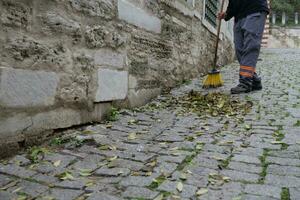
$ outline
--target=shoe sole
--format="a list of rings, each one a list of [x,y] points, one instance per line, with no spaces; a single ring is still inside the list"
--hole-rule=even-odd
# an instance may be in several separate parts
[[[260,88],[252,88],[252,91],[258,91],[264,89],[262,87]]]
[[[235,92],[231,91],[231,94],[237,94],[250,93],[252,91],[239,92]]]

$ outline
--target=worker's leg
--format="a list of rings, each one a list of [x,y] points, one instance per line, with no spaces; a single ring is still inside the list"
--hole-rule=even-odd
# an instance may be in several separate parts
[[[243,53],[244,34],[242,28],[242,20],[238,20],[240,21],[235,22],[234,27],[234,40],[236,56],[239,63],[241,62],[241,60]]]
[[[240,63],[240,84],[236,87],[231,90],[232,93],[239,93],[250,92],[252,89],[253,77],[258,78],[256,74],[255,75],[255,70],[261,46],[262,37],[266,18],[266,13],[255,13],[248,16],[242,20],[243,40],[243,48]]]

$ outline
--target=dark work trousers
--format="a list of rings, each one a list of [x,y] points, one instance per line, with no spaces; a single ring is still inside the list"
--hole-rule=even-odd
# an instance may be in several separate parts
[[[234,40],[237,58],[240,64],[240,83],[245,84],[249,86],[252,86],[253,81],[259,81],[260,79],[256,73],[256,70],[255,70],[260,51],[263,33],[267,14],[264,12],[260,12],[251,14],[246,17],[239,20],[235,22],[234,29]]]

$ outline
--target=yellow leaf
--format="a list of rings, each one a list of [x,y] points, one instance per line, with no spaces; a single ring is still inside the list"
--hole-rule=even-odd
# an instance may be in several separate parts
[[[109,124],[107,125],[106,126],[107,130],[108,129],[112,128],[112,126],[113,125]]]
[[[223,179],[226,183],[227,182],[231,181],[231,178],[229,177],[224,176]]]
[[[157,165],[157,161],[155,159],[155,161],[148,163],[147,162],[147,166],[154,167]]]
[[[247,124],[246,123],[245,128],[246,130],[250,130],[251,128],[251,126]]]
[[[117,159],[118,157],[119,156],[114,156],[107,159],[109,161],[113,161]]]
[[[163,196],[164,198],[163,194],[162,194],[158,196],[153,200],[163,200]]]
[[[56,161],[52,164],[56,167],[57,167],[61,164],[61,160],[58,160]]]
[[[111,150],[117,150],[117,147],[113,145],[110,145],[109,148]]]
[[[224,159],[220,157],[216,156],[213,156],[212,158],[218,161],[224,161]]]
[[[145,176],[151,176],[153,174],[151,173],[153,172],[149,171],[145,173]]]
[[[179,149],[179,147],[174,147],[169,150],[171,151],[175,151]]]
[[[204,135],[204,133],[200,131],[198,131],[194,133],[198,136],[200,136]]]
[[[183,186],[182,182],[178,182],[177,186],[177,190],[180,192],[182,192],[183,188]]]
[[[57,176],[62,180],[74,180],[75,179],[70,172],[67,171],[62,173],[58,175]]]
[[[85,130],[81,133],[86,134],[94,134],[95,132],[91,130]]]
[[[79,171],[80,176],[86,177],[91,175],[91,171],[93,170],[87,169],[80,169],[80,173]]]
[[[95,182],[91,180],[90,180],[86,182],[85,186],[88,187],[95,185]]]
[[[187,175],[184,173],[183,172],[180,176],[181,181],[182,180],[186,180],[187,179]]]
[[[137,138],[137,137],[136,133],[132,132],[134,133],[130,133],[128,136],[128,139],[131,140],[133,140]]]
[[[204,188],[201,189],[196,192],[197,197],[198,196],[200,196],[206,194],[208,191],[208,189]]]
[[[281,141],[272,141],[271,144],[283,144],[283,142]]]

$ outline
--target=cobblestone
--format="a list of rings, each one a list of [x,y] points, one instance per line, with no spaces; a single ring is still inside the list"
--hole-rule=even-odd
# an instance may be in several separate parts
[[[222,73],[225,81],[225,86],[217,89],[207,90],[202,89],[201,81],[196,79],[185,85],[171,90],[170,94],[164,94],[143,107],[130,110],[122,109],[118,115],[118,120],[96,124],[69,130],[76,138],[53,147],[45,145],[49,152],[45,153],[38,153],[35,159],[25,153],[21,153],[9,159],[0,162],[0,200],[18,199],[18,194],[25,194],[30,199],[42,199],[46,197],[65,200],[82,199],[92,200],[151,199],[164,195],[164,199],[200,200],[280,200],[283,189],[289,191],[291,200],[300,200],[300,142],[299,127],[295,126],[299,119],[300,97],[300,67],[300,50],[270,49],[265,49],[261,56],[263,61],[259,62],[257,70],[263,77],[263,90],[246,94],[229,96],[240,101],[252,101],[253,105],[249,113],[236,115],[212,116],[182,111],[180,106],[168,105],[169,100],[188,94],[192,90],[203,94],[217,92],[228,94],[229,89],[237,83],[238,65],[234,63],[222,69]],[[88,142],[79,142],[75,139],[88,139]],[[178,182],[182,183],[182,191],[178,188]]]

